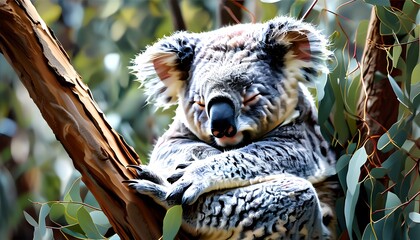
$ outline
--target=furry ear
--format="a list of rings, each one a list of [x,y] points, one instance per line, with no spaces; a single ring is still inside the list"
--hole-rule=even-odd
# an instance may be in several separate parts
[[[145,91],[148,96],[147,102],[154,102],[157,107],[167,108],[172,105],[177,103],[178,95],[185,86],[186,81],[189,77],[189,71],[194,57],[195,47],[198,40],[194,35],[184,32],[178,32],[171,36],[163,38],[151,46],[147,47],[146,51],[136,56],[132,63],[131,69],[141,83],[141,87],[145,88]]]
[[[277,57],[281,62],[288,77],[293,77],[306,83],[311,83],[322,73],[328,73],[327,60],[332,57],[332,52],[328,50],[328,41],[323,35],[310,24],[294,19],[286,17],[278,17],[264,24],[267,27],[262,31],[263,42],[266,47],[268,55],[270,51],[276,54],[280,51],[283,55]]]

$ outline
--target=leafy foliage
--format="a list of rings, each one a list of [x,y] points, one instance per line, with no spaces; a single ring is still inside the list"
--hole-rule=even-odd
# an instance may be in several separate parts
[[[278,15],[290,15],[317,24],[324,33],[329,35],[336,59],[331,62],[331,74],[313,90],[319,101],[319,120],[324,135],[338,149],[339,155],[336,171],[346,197],[337,201],[338,237],[356,239],[415,239],[420,233],[419,124],[418,106],[420,102],[419,11],[419,1],[405,1],[402,11],[390,6],[391,1],[328,1],[322,2],[284,0],[280,1],[245,1],[243,22],[264,21]],[[79,238],[117,238],[92,195],[77,178],[70,161],[22,87],[13,71],[0,56],[0,159],[0,239],[6,239],[11,235],[22,238],[51,238],[57,234]],[[96,100],[112,124],[137,151],[144,163],[155,138],[163,132],[172,117],[169,112],[156,111],[145,104],[145,97],[137,90],[138,84],[134,82],[127,68],[135,54],[157,39],[174,31],[167,1],[156,0],[140,1],[107,0],[99,1],[65,1],[35,1],[35,6],[47,23],[54,31],[71,57],[74,65],[91,89]],[[377,46],[387,53],[382,62],[387,72],[376,72],[375,82],[387,81],[390,85],[394,94],[386,97],[398,99],[397,105],[388,106],[398,110],[395,121],[387,128],[378,122],[373,126],[367,122],[375,122],[377,116],[368,111],[365,94],[368,90],[360,71],[362,53],[366,45],[370,14],[373,7],[380,22],[380,35],[393,39],[390,44]],[[219,27],[217,17],[217,1],[184,0],[179,2],[187,29],[193,31],[205,31]],[[164,228],[164,237],[170,239],[179,227],[183,208],[178,207],[168,212]],[[24,217],[31,226],[29,235],[24,235],[25,231],[19,224]],[[373,128],[382,130],[380,134],[372,134]],[[62,191],[68,182],[68,191]],[[53,199],[60,199],[60,194],[62,201],[47,201]]]
[[[350,239],[416,239],[413,234],[418,232],[419,222],[414,223],[409,216],[417,216],[419,212],[420,191],[419,162],[420,153],[418,142],[419,137],[418,104],[419,86],[417,69],[419,65],[419,27],[415,20],[419,18],[419,6],[410,1],[405,2],[402,11],[390,6],[386,1],[365,1],[372,4],[380,23],[379,33],[384,37],[391,36],[395,42],[391,45],[376,46],[386,52],[387,58],[382,61],[386,66],[386,73],[376,75],[376,81],[388,81],[395,95],[387,98],[397,98],[399,105],[387,107],[399,109],[395,121],[388,129],[380,124],[378,112],[369,112],[367,101],[371,101],[363,95],[368,91],[366,84],[360,75],[361,58],[347,57],[341,53],[336,53],[338,63],[336,68],[331,72],[325,91],[326,97],[320,102],[320,121],[323,125],[324,134],[330,138],[332,142],[342,147],[345,153],[339,159],[337,163],[337,173],[345,194],[344,204],[337,204],[338,218],[341,232],[349,234]],[[356,41],[364,41],[367,26],[365,22],[361,22],[357,31]],[[332,123],[322,117],[323,113],[332,112]],[[379,129],[384,133],[378,136],[371,127]],[[335,39],[333,43],[337,49],[344,49],[335,45],[341,42]],[[369,214],[364,214],[359,208],[368,210]],[[368,125],[369,120],[375,125]],[[380,108],[379,113],[386,110]],[[360,103],[363,107],[360,113]],[[344,214],[339,213],[344,210]]]
[[[51,239],[58,237],[58,233],[53,233],[53,230],[65,237],[67,235],[79,239],[100,239],[109,238],[108,235],[113,234],[110,238],[113,239],[119,239],[118,235],[114,234],[113,233],[111,226],[108,220],[91,193],[86,188],[81,182],[81,178],[77,177],[71,184],[62,201],[51,201],[43,203],[36,203],[41,206],[39,211],[38,220],[35,220],[31,215],[26,212],[24,212],[25,219],[34,227],[34,239]],[[83,192],[87,192],[82,199],[82,195]]]

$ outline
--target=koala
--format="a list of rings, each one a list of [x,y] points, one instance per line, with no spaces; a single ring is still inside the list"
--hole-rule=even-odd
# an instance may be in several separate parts
[[[335,155],[321,134],[317,119],[317,110],[306,86],[314,82],[322,74],[328,74],[327,62],[331,55],[326,38],[310,24],[289,17],[278,17],[264,23],[235,25],[204,33],[177,32],[156,42],[135,58],[131,68],[148,96],[148,101],[164,109],[177,104],[175,116],[168,130],[157,140],[148,165],[130,166],[136,169],[137,178],[128,180],[128,185],[139,193],[150,197],[167,209],[175,205],[183,205],[183,229],[199,239],[329,239],[333,234],[322,219],[334,208],[320,201],[313,184],[320,184],[334,174]]]

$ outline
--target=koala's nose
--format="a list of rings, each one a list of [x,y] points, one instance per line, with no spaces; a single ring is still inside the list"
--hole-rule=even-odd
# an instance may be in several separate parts
[[[214,137],[218,138],[227,137],[232,137],[236,134],[237,130],[235,123],[235,114],[234,109],[232,105],[229,101],[225,101],[217,101],[209,104],[209,115],[211,131]]]

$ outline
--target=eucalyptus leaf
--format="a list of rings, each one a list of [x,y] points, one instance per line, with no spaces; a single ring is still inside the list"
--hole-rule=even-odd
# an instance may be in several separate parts
[[[363,233],[362,240],[376,240],[380,239],[382,240],[382,230],[385,222],[385,218],[382,218],[382,219],[367,225]]]
[[[71,227],[65,227],[67,228],[62,228],[61,231],[68,235],[69,235],[75,238],[82,239],[86,239],[86,236],[84,234],[80,233],[80,229],[78,232],[76,229],[76,231]]]
[[[396,95],[398,100],[407,108],[411,110],[413,110],[413,106],[411,102],[408,97],[404,95],[403,91],[401,89],[398,85],[394,78],[390,75],[388,75],[388,79],[394,92]]]
[[[398,62],[401,56],[402,50],[402,46],[400,45],[395,45],[394,47],[393,45],[392,52],[393,50],[392,59],[393,67],[396,68],[398,64]]]
[[[65,208],[64,204],[60,203],[55,203],[51,205],[50,213],[49,216],[50,220],[56,223],[63,225],[67,224],[67,222],[65,220]]]
[[[353,236],[352,232],[356,230],[357,226],[352,223],[354,223],[355,213],[356,213],[355,208],[359,198],[360,185],[358,182],[354,188],[353,192],[350,192],[348,188],[345,199],[344,213],[347,230],[349,231],[350,238],[351,240],[353,239],[352,234]]]
[[[420,224],[420,213],[414,212],[410,212],[409,215],[409,219],[411,220],[410,227],[413,224]]]
[[[24,216],[27,222],[34,227],[38,227],[38,222],[36,222],[36,220],[29,214],[25,211],[23,211]]]
[[[349,162],[348,172],[346,178],[346,180],[348,188],[348,192],[349,192],[353,195],[355,195],[356,186],[358,186],[358,182],[360,175],[360,168],[363,166],[367,159],[367,155],[366,151],[364,147],[360,147],[354,154],[351,158]]]
[[[346,178],[348,170],[348,165],[351,158],[351,155],[349,154],[344,154],[346,155],[342,155],[338,160],[336,166],[336,171],[339,178],[340,183],[344,191],[348,190],[347,189],[347,185]]]
[[[391,8],[383,6],[377,5],[376,8],[376,13],[378,17],[380,20],[380,31],[381,35],[391,35],[399,32],[401,28],[401,24],[395,12],[393,12]]]
[[[50,210],[50,208],[48,204],[42,204],[39,215],[38,224],[39,222],[39,229],[41,236],[45,236],[47,233],[46,224],[45,219],[48,214],[49,214]]]
[[[388,170],[384,168],[373,168],[372,170],[371,168],[370,174],[376,179],[383,178],[388,172]]]
[[[292,2],[294,3],[291,5],[289,13],[291,17],[299,18],[299,17],[301,14],[304,7],[307,2],[307,0],[297,0]]]
[[[82,208],[81,207],[77,213],[77,215],[78,221],[80,226],[88,238],[93,239],[102,239],[104,238],[99,232],[94,222],[93,221],[91,216],[87,210],[83,207]]]
[[[401,171],[404,165],[404,161],[406,157],[407,157],[405,152],[401,150],[398,150],[392,154],[382,163],[382,167],[388,170],[389,172],[388,174],[390,178],[393,182],[398,182],[402,175]]]
[[[401,208],[396,208],[398,209],[394,209],[394,211],[385,217],[384,218],[384,225],[382,231],[382,238],[380,239],[386,240],[403,239],[403,232],[406,232],[406,228],[407,227],[402,224],[402,212]]]
[[[107,231],[111,228],[111,225],[108,220],[105,214],[101,211],[92,211],[90,213],[92,220],[95,224],[98,230],[101,235],[105,235]]]
[[[404,130],[402,125],[401,127],[399,122],[393,124],[389,130],[380,137],[377,144],[377,148],[383,152],[387,152],[393,148],[393,146],[395,146],[399,148],[403,145],[407,138],[408,133],[407,133],[405,129]]]
[[[416,64],[412,72],[411,79],[412,80],[411,84],[414,85],[418,83],[420,83],[420,63]]]
[[[65,217],[66,221],[70,224],[77,224],[78,222],[77,217],[77,213],[82,206],[82,205],[75,203],[66,203],[62,204],[65,206]]]
[[[119,238],[118,234],[115,234],[108,239],[110,240],[120,240],[120,236]]]
[[[82,202],[82,200],[80,194],[80,186],[81,178],[79,177],[73,182],[70,188],[66,194],[64,196],[64,201],[69,201]]]
[[[168,209],[163,222],[163,240],[170,240],[174,239],[179,230],[182,223],[182,218],[183,210],[181,205],[176,205]]]
[[[390,1],[388,0],[364,0],[366,3],[371,4],[375,6],[390,6]]]
[[[88,204],[88,205],[93,207],[100,208],[100,206],[96,199],[94,197],[92,193],[90,192],[92,191],[88,191],[84,199],[84,203]]]
[[[385,214],[391,214],[394,209],[400,205],[401,205],[401,201],[395,193],[388,191],[387,194],[385,209]]]

